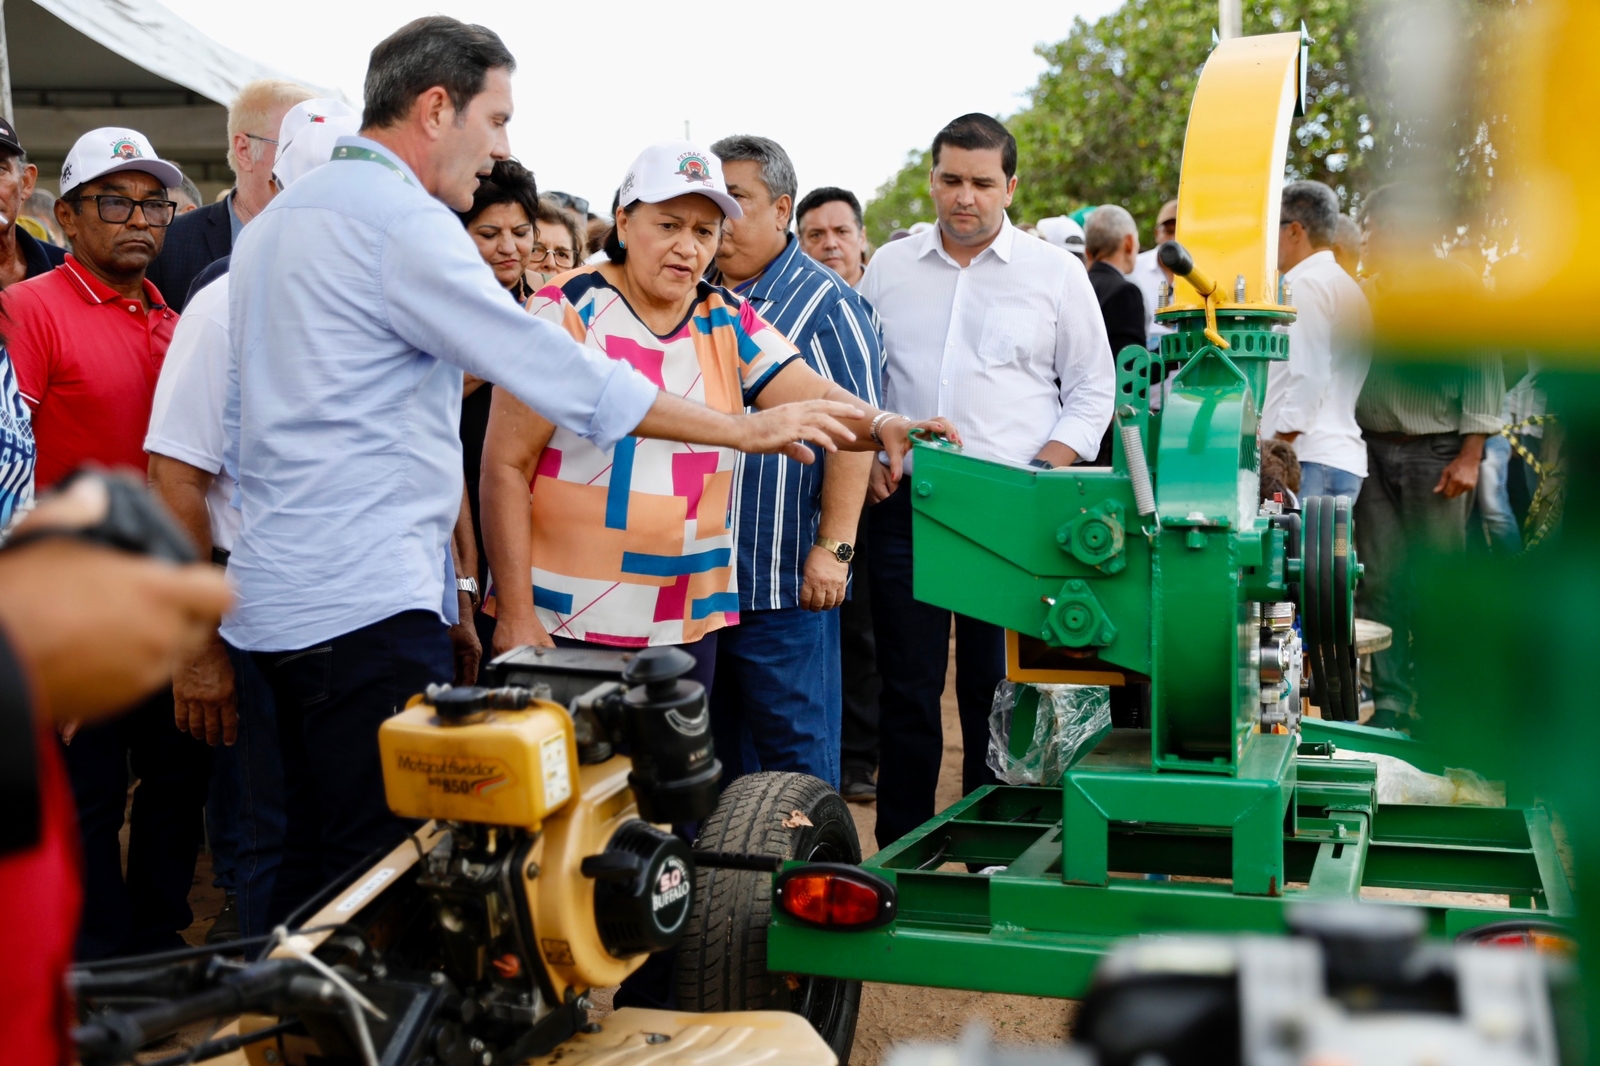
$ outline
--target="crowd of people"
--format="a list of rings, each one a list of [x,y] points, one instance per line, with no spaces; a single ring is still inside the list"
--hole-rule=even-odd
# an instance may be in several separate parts
[[[136,471],[233,589],[232,609],[156,691],[120,719],[62,723],[42,761],[64,760],[81,842],[80,960],[173,948],[192,919],[187,897],[203,838],[228,903],[210,938],[263,935],[328,882],[407,831],[385,806],[376,736],[379,724],[429,683],[471,683],[482,659],[522,645],[684,648],[708,694],[724,780],[759,770],[801,770],[877,807],[877,840],[886,845],[931,817],[943,746],[940,704],[953,645],[965,791],[995,780],[985,761],[990,703],[1006,669],[1003,631],[914,598],[908,449],[913,430],[943,434],[979,456],[1045,469],[1109,462],[1115,351],[1159,346],[1167,328],[1154,320],[1173,283],[1127,210],[1113,203],[1019,227],[1007,215],[1019,178],[1014,137],[989,115],[961,115],[933,137],[930,191],[936,218],[871,249],[857,195],[829,185],[806,192],[784,147],[759,135],[645,145],[621,179],[609,216],[570,194],[545,192],[508,151],[513,58],[490,30],[433,16],[405,25],[372,52],[362,113],[287,82],[252,82],[228,110],[229,193],[212,203],[137,130],[109,127],[83,133],[63,166],[58,197],[43,196],[16,129],[0,122],[0,528],[86,465]],[[1510,415],[1498,362],[1419,373],[1368,365],[1365,287],[1382,286],[1395,197],[1369,195],[1358,227],[1328,185],[1302,180],[1284,187],[1278,242],[1283,301],[1296,307],[1288,362],[1272,366],[1261,418],[1266,492],[1343,495],[1355,501],[1364,613],[1395,628],[1395,650],[1374,661],[1374,724],[1407,728],[1416,709],[1408,656],[1407,536],[1461,551],[1474,503],[1502,547],[1516,532],[1507,449],[1490,447]],[[1166,202],[1152,221],[1157,243],[1175,237],[1179,204]],[[1517,404],[1538,406],[1531,377]]]

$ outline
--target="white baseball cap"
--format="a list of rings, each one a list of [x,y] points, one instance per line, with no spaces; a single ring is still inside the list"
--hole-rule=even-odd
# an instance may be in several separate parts
[[[361,124],[361,115],[342,101],[331,99],[311,99],[297,104],[286,113],[278,132],[278,144],[272,174],[280,189],[284,188],[329,161],[339,138],[357,134]]]
[[[635,202],[660,203],[688,193],[700,194],[715,202],[729,219],[742,219],[742,209],[727,191],[718,157],[690,141],[667,141],[652,145],[641,152],[628,169],[619,193],[619,205],[624,207]]]
[[[1054,216],[1039,220],[1036,226],[1037,235],[1047,242],[1080,255],[1084,254],[1086,246],[1085,235],[1082,226],[1068,216]]]
[[[120,127],[101,127],[83,134],[68,153],[61,172],[60,191],[62,198],[78,186],[111,174],[126,171],[141,171],[152,175],[166,188],[174,188],[182,184],[183,174],[177,166],[159,158],[148,139],[136,130]]]

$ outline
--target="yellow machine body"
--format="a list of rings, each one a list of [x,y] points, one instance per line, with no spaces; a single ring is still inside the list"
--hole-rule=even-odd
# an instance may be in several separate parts
[[[1226,39],[1215,48],[1196,87],[1186,134],[1179,190],[1176,237],[1217,283],[1216,306],[1276,307],[1278,303],[1277,239],[1283,181],[1283,159],[1293,117],[1301,105],[1304,81],[1304,40],[1298,32]],[[1188,280],[1178,278],[1174,287],[1172,309],[1199,309],[1206,303]],[[1241,274],[1245,280],[1245,300],[1235,301],[1235,280]],[[1262,100],[1276,101],[1274,108],[1261,106]]]
[[[381,725],[379,737],[387,804],[401,817],[477,823],[535,830],[573,798],[579,778],[572,719],[565,709],[551,702],[535,701],[524,711],[493,710],[466,724],[441,725],[432,708],[419,701]]]
[[[531,877],[524,871],[526,893],[540,953],[558,996],[565,996],[568,987],[581,994],[591,988],[615,985],[641,965],[646,955],[619,960],[604,948],[595,921],[595,879],[583,876],[580,869],[583,858],[603,851],[607,842],[624,823],[639,817],[628,778],[632,765],[628,757],[616,756],[601,763],[580,768],[577,801],[547,822],[536,852],[537,876]]]

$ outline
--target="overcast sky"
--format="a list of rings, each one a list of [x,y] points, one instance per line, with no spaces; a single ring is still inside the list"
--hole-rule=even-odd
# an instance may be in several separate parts
[[[217,0],[162,0],[167,6],[217,41],[297,78],[341,88],[352,102],[359,101],[368,52],[374,44],[410,18],[438,11],[489,26],[502,36],[520,63],[513,83],[517,110],[509,132],[515,154],[534,170],[541,188],[569,191],[606,206],[629,161],[649,142],[683,137],[685,120],[702,145],[730,133],[762,134],[782,142],[795,161],[801,192],[829,183],[852,188],[864,200],[902,164],[908,150],[925,147],[943,122],[968,111],[1011,114],[1044,67],[1032,47],[1067,37],[1075,14],[1092,20],[1118,6],[1117,0],[1018,0],[994,7],[950,6],[918,0],[674,6],[661,0],[591,0],[572,4],[390,0],[279,0],[257,5]]]

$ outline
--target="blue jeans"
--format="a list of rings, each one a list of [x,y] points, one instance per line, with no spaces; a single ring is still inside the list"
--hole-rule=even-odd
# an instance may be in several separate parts
[[[1522,548],[1519,524],[1511,506],[1508,476],[1512,447],[1506,437],[1496,434],[1487,437],[1480,467],[1476,501],[1485,530],[1494,551],[1515,554]]]
[[[839,788],[842,698],[838,609],[818,612],[795,608],[741,611],[739,624],[719,631],[716,682],[711,703],[713,732],[718,756],[724,766],[723,783],[756,771],[794,771],[809,774]]]
[[[433,611],[412,609],[311,647],[292,651],[254,653],[254,660],[273,692],[284,775],[286,822],[284,849],[268,913],[271,922],[280,922],[327,884],[376,851],[399,844],[412,825],[391,813],[386,802],[378,740],[378,728],[430,683],[451,683],[455,670],[448,628]]]
[[[1321,463],[1303,462],[1301,466],[1301,487],[1298,496],[1302,500],[1309,496],[1346,496],[1354,504],[1360,493],[1364,478],[1348,471]]]

